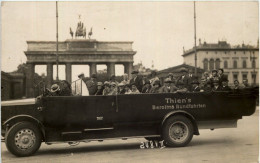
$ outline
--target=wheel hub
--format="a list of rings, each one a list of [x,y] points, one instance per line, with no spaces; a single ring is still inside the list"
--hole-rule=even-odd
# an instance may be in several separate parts
[[[24,150],[28,149],[34,145],[36,140],[36,138],[34,132],[30,129],[23,129],[19,131],[18,131],[15,136],[15,145],[20,149]]]
[[[188,129],[187,125],[181,122],[176,122],[174,123],[170,126],[169,131],[171,139],[172,139],[177,142],[181,142],[185,140],[187,138],[188,134]]]

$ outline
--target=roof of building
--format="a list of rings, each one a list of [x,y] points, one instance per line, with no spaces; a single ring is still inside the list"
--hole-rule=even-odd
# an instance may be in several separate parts
[[[232,46],[228,43],[225,41],[218,41],[218,43],[209,43],[203,42],[205,43],[200,43],[196,48],[197,51],[214,51],[216,50],[221,51],[225,51],[230,50],[235,51],[242,50],[240,51],[249,50],[259,50],[259,47],[257,47],[250,45],[246,45],[243,43],[242,45],[238,45]],[[182,56],[184,57],[190,54],[194,53],[195,48],[193,46],[193,48],[188,50],[184,50],[184,52]]]

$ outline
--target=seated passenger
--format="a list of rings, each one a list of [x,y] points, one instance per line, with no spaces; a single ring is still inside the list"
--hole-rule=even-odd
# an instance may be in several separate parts
[[[131,91],[133,91],[129,94],[140,94],[140,93],[135,84],[132,84],[132,88]]]
[[[124,88],[125,84],[122,82],[118,84],[118,94],[125,94],[125,89]]]
[[[206,78],[202,77],[201,80],[201,82],[199,86],[201,90],[203,90],[206,88],[207,81]],[[202,92],[203,91],[201,91],[201,92]]]
[[[109,91],[108,95],[116,95],[117,93],[117,84],[115,82],[111,82],[110,85],[110,93]]]
[[[130,81],[127,73],[126,72],[123,76],[123,81],[121,83],[125,84],[123,85],[129,84]]]
[[[234,85],[233,92],[237,93],[240,92],[241,88],[239,85],[239,81],[238,80],[234,80]]]
[[[112,74],[110,78],[110,85],[113,81],[116,85],[116,87],[117,87],[119,83],[116,81],[116,78],[114,74]]]
[[[85,85],[84,78],[85,78],[83,73],[79,74],[81,75],[78,75],[79,80],[77,80],[74,82],[73,82],[71,86],[72,90],[72,94],[78,96],[76,95],[89,96],[89,91],[86,84]]]
[[[221,88],[219,84],[219,80],[218,79],[214,79],[213,82],[213,86],[212,91],[215,92],[221,91]]]
[[[209,81],[207,81],[205,85],[205,86],[200,88],[200,92],[211,92],[212,91],[211,82]]]
[[[172,93],[178,90],[178,88],[176,86],[172,85],[170,84],[172,84],[172,80],[170,78],[166,78],[164,82],[164,86],[163,86],[159,89],[159,93]]]
[[[156,71],[152,71],[151,74],[150,78],[149,76],[151,85],[153,87],[155,83],[155,81],[159,81],[160,79],[155,75],[157,74]]]
[[[96,74],[92,74],[90,80],[87,81],[86,84],[89,91],[89,95],[94,95],[96,93],[97,89],[97,78]]]
[[[95,94],[96,95],[103,95],[103,88],[104,90],[102,82],[97,82],[97,90]]]
[[[242,83],[243,85],[242,84],[242,89],[249,88],[251,88],[249,84],[248,83],[248,79],[243,79]]]
[[[128,84],[126,84],[124,88],[125,90],[125,94],[131,94],[132,92],[130,88],[130,85]]]
[[[200,88],[199,85],[200,83],[196,80],[195,80],[191,83],[192,85],[191,93],[192,92],[200,92]]]
[[[180,80],[179,80],[177,84],[178,90],[175,92],[179,93],[177,92],[184,93],[188,92],[188,90],[185,86],[184,82]]]
[[[104,84],[103,95],[108,95],[110,91],[110,85],[108,81],[105,81]]]
[[[161,81],[157,80],[155,81],[154,82],[152,89],[151,87],[150,93],[159,93],[159,91],[161,84],[160,86],[160,82]]]
[[[230,81],[226,78],[224,78],[222,79],[222,83],[221,90],[224,91],[231,91],[231,89],[228,85],[228,81]]]
[[[147,80],[144,85],[142,89],[141,93],[149,93],[151,89],[150,81],[148,80]]]

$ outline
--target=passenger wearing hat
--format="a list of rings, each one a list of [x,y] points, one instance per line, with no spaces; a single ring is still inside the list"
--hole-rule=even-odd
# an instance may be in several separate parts
[[[218,74],[220,85],[221,87],[222,85],[222,81],[227,79],[224,78],[227,78],[225,74],[224,76],[224,71],[221,67],[219,70],[218,68]]]
[[[218,79],[214,79],[213,82],[213,86],[212,91],[215,92],[221,91],[221,86],[220,88],[219,80]]]
[[[142,77],[138,75],[139,71],[134,71],[130,74],[132,74],[132,79],[130,81],[131,86],[132,84],[136,84],[135,85],[139,91],[140,93],[141,91],[143,86],[143,82]]]
[[[160,81],[158,80],[156,80],[153,85],[153,86],[150,91],[150,93],[159,93],[160,86],[161,88]]]
[[[190,84],[192,84],[192,88],[191,92],[200,92],[200,88],[199,85],[200,83],[196,80],[195,80]]]
[[[130,84],[126,84],[124,88],[125,90],[125,94],[131,94],[132,92],[130,88],[131,87]]]
[[[249,84],[248,83],[248,79],[243,79],[242,82],[243,86],[241,87],[244,89],[251,88]]]
[[[203,86],[205,87],[200,87],[200,92],[212,92],[212,88],[211,83],[210,81],[206,81],[205,85]]]
[[[184,82],[182,81],[178,81],[177,88],[178,86],[178,90],[176,92],[184,93],[188,92],[188,90],[185,86]]]
[[[117,86],[115,82],[111,82],[110,85],[110,91],[108,95],[116,95],[117,93]]]
[[[125,94],[125,88],[124,90],[125,84],[122,82],[118,84],[118,94]]]
[[[110,92],[110,83],[107,81],[105,81],[104,84],[103,95],[108,95]]]
[[[97,91],[97,78],[96,74],[92,74],[90,80],[87,81],[86,84],[89,91],[90,96],[91,95],[95,95],[95,94]]]
[[[221,90],[224,91],[231,91],[231,89],[228,85],[228,81],[230,81],[226,78],[224,78],[222,79],[222,83]]]
[[[171,79],[172,83],[170,84],[173,86],[175,86],[176,82],[176,78],[174,77],[173,73],[169,73],[167,77]]]
[[[188,81],[187,89],[188,87],[188,90],[192,92],[192,88],[193,90],[192,86],[192,82],[195,80],[199,81],[198,80],[198,78],[192,73],[192,69],[188,69],[188,74],[187,75],[188,79],[187,83]]]
[[[84,75],[84,73],[82,73],[78,75],[79,79],[80,80],[77,80],[74,82],[72,88],[71,86],[72,90],[72,94],[74,95],[89,96],[89,91],[85,81],[86,79]]]
[[[97,82],[97,90],[95,94],[96,95],[103,95],[103,88],[104,90],[103,83],[101,82]]]
[[[219,80],[218,71],[214,69],[213,71],[212,69],[212,74],[210,78],[210,80],[212,88],[214,87],[214,80],[218,80],[220,82]],[[219,84],[220,86],[220,83]]]
[[[159,93],[172,93],[178,90],[179,89],[175,86],[170,84],[172,84],[172,82],[170,78],[166,78],[164,81],[164,86],[163,86],[159,89]]]
[[[125,85],[130,83],[129,77],[127,73],[126,72],[123,76],[123,81],[121,82]]]
[[[148,79],[149,79],[150,82],[152,87],[153,87],[155,81],[159,81],[160,79],[156,76],[157,72],[153,70],[150,75]]]
[[[133,91],[129,94],[140,94],[140,93],[135,84],[132,84],[131,87],[131,91]]]
[[[116,83],[116,85],[117,87],[119,83],[116,81],[116,77],[113,73],[110,78],[110,85],[112,82]]]
[[[177,82],[177,86],[179,83],[180,82],[184,84],[184,88],[185,86],[187,89],[188,85],[188,79],[189,81],[187,73],[189,72],[185,69],[185,68],[181,68],[180,70],[181,76],[178,77]]]
[[[151,85],[149,80],[146,80],[142,89],[142,92],[140,93],[149,93],[151,89]]]

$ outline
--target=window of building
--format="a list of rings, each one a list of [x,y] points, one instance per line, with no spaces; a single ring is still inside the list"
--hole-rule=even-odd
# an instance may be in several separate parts
[[[217,51],[215,51],[215,54],[217,54]]]
[[[233,74],[233,81],[238,80],[238,74]]]
[[[226,61],[224,61],[224,68],[228,68],[228,62]]]
[[[207,71],[208,69],[208,59],[204,59],[203,63],[204,69],[205,70]]]
[[[225,51],[224,53],[226,54],[228,52]]]
[[[236,51],[233,53],[236,54]]]
[[[252,74],[252,80],[255,85],[256,82],[256,74]]]
[[[256,63],[255,60],[252,60],[252,68],[255,68],[256,67]]]
[[[215,64],[215,68],[218,69],[220,68],[220,59],[216,59]]]
[[[245,54],[245,50],[243,53]]]
[[[247,74],[243,74],[242,76],[243,80],[246,79],[247,79]]]
[[[246,62],[246,60],[243,60],[243,64],[242,62],[243,68],[246,68],[247,67]]]
[[[210,71],[214,69],[214,60],[212,59],[210,59],[209,63],[209,67]]]
[[[237,61],[235,59],[233,63],[233,68],[237,68]]]

